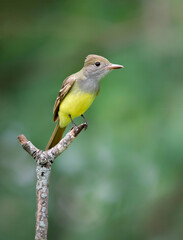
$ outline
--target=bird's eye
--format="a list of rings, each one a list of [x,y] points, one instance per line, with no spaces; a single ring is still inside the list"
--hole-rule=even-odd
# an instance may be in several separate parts
[[[95,64],[97,67],[100,66],[100,62],[95,62]]]

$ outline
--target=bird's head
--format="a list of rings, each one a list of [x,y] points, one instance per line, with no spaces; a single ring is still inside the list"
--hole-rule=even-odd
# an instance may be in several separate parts
[[[87,56],[84,63],[84,67],[85,73],[87,77],[96,78],[94,79],[98,80],[105,76],[110,70],[115,69],[123,68],[123,66],[121,65],[114,64],[110,63],[107,59],[101,56],[91,54]]]

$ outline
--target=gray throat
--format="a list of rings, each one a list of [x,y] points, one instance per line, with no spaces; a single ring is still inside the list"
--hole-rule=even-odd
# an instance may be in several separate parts
[[[94,94],[97,93],[100,88],[100,79],[96,79],[95,77],[86,77],[82,79],[78,79],[78,81],[77,81],[79,86],[82,91]]]

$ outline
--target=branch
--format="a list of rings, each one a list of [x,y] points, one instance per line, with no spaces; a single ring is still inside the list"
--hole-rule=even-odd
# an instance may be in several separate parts
[[[19,134],[18,139],[24,150],[25,150],[35,159],[37,164],[36,171],[37,180],[36,187],[37,200],[36,223],[36,229],[35,240],[47,240],[48,220],[48,207],[49,185],[49,178],[50,176],[52,163],[54,162],[54,159],[67,149],[67,148],[82,130],[84,128],[86,129],[87,125],[84,123],[75,128],[71,129],[61,141],[55,146],[47,151],[45,151],[41,150],[36,147],[29,141],[27,139],[24,135],[20,135]]]
[[[20,135],[17,137],[20,143],[24,149],[25,150],[35,159],[37,163],[43,165],[51,163],[53,163],[54,159],[62,153],[72,142],[82,130],[84,127],[86,130],[86,124],[84,123],[74,128],[73,128],[68,132],[64,138],[62,138],[60,142],[52,148],[46,151],[41,150],[36,147],[29,141],[27,139],[24,135]]]

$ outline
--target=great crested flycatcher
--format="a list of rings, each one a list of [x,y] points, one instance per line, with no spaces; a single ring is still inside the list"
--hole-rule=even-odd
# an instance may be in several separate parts
[[[90,106],[93,102],[95,98],[98,94],[100,89],[100,82],[101,78],[105,76],[110,70],[115,69],[123,68],[124,66],[110,63],[107,59],[101,56],[91,54],[87,56],[84,63],[84,67],[78,72],[67,77],[64,81],[62,85],[55,103],[53,111],[53,121],[58,120],[54,131],[47,145],[46,150],[50,149],[58,143],[61,139],[65,129],[67,125],[71,122],[76,126],[73,121],[74,118],[81,116],[85,119],[85,123],[87,124],[87,121],[83,115],[83,114]]]

